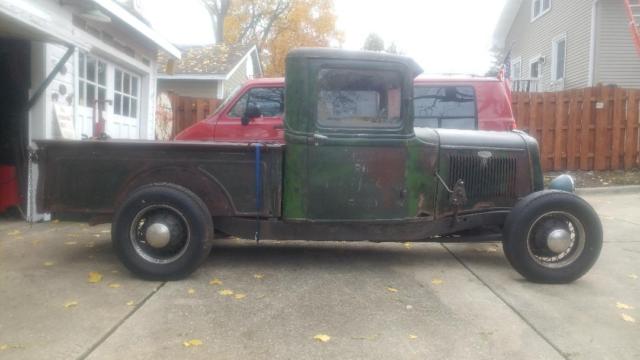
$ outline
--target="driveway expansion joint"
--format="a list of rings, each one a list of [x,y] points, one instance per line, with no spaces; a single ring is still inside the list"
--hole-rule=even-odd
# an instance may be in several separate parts
[[[569,360],[569,357],[566,356],[558,346],[557,346],[547,337],[528,320],[521,312],[512,305],[503,297],[496,291],[464,262],[452,251],[443,243],[440,243],[440,245],[480,282],[504,304],[513,312],[528,326],[539,336],[548,344],[565,360]]]
[[[114,333],[134,314],[154,295],[168,282],[165,281],[156,287],[139,303],[128,313],[110,329],[94,344],[82,354],[77,358],[80,360],[84,360],[90,355],[101,345]]]

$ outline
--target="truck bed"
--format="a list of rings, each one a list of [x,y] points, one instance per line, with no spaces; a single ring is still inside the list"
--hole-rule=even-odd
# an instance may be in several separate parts
[[[252,143],[123,141],[118,140],[98,141],[38,140],[36,155],[39,169],[38,192],[38,210],[59,213],[81,213],[107,216],[113,214],[128,194],[141,186],[152,183],[171,183],[183,186],[200,196],[208,207],[212,216],[257,216],[268,218],[279,217],[281,212],[283,144],[263,144],[259,146]],[[256,200],[256,185],[259,181],[260,185],[261,201]],[[256,166],[257,150],[260,157],[259,172]]]

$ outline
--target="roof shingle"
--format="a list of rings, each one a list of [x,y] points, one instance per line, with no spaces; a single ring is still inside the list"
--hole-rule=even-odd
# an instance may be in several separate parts
[[[180,47],[182,54],[182,59],[176,62],[174,68],[173,75],[227,75],[237,64],[253,47],[253,45],[238,45],[213,44],[201,46]],[[158,55],[158,74],[167,74],[168,57],[162,53]]]

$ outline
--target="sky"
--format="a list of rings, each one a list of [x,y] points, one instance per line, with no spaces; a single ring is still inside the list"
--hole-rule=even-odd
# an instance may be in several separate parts
[[[414,58],[428,74],[483,74],[489,69],[492,59],[490,50],[492,42],[492,34],[506,0],[394,0],[390,1],[374,0],[334,0],[338,21],[337,26],[346,36],[342,47],[348,49],[361,49],[368,34],[374,32],[380,35],[385,41],[385,45],[395,42],[398,49],[406,55]],[[141,0],[142,10],[152,25],[172,43],[190,45],[213,43],[214,39],[209,15],[198,0]]]

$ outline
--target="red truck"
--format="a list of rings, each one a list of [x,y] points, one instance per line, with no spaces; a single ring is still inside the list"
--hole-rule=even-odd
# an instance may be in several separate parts
[[[414,80],[414,127],[422,127],[463,129],[474,129],[496,131],[508,131],[515,129],[515,122],[510,101],[510,91],[505,82],[495,78],[475,77],[449,77],[420,77]],[[248,81],[229,95],[226,99],[211,116],[189,127],[176,135],[175,140],[208,141],[263,141],[284,142],[283,114],[284,110],[284,78],[263,78]],[[257,116],[249,117],[246,110],[252,108]]]

